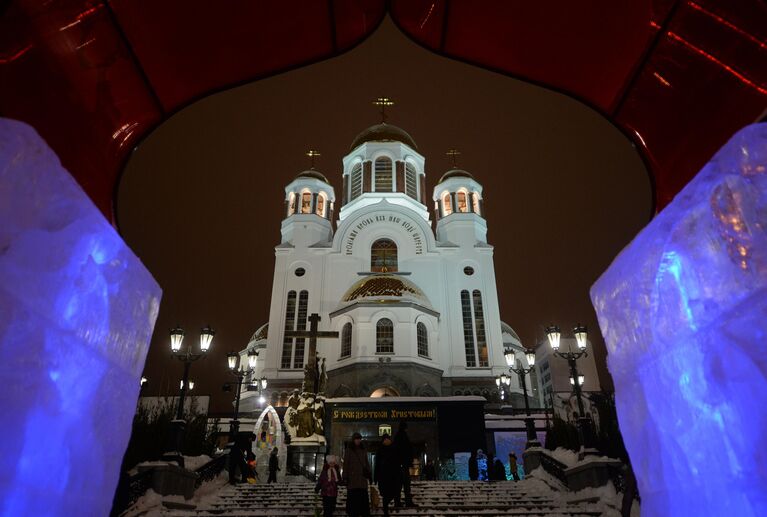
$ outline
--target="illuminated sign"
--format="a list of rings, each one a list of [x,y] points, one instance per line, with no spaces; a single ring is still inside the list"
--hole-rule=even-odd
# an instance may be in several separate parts
[[[434,407],[387,408],[343,407],[345,408],[333,408],[332,413],[332,419],[337,422],[348,421],[387,421],[410,420],[432,421],[436,420],[437,412]]]

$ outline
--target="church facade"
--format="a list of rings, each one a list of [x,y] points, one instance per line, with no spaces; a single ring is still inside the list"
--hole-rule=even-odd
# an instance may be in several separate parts
[[[499,400],[495,377],[508,371],[503,353],[510,348],[525,362],[520,341],[512,329],[501,321],[492,246],[488,243],[482,185],[467,172],[456,168],[443,174],[433,189],[426,190],[425,159],[408,133],[395,126],[381,122],[358,134],[343,162],[342,191],[338,197],[325,175],[314,169],[302,172],[285,189],[285,215],[281,227],[281,241],[276,247],[269,321],[256,330],[242,356],[254,347],[260,352],[253,378],[268,378],[267,400],[275,407],[284,406],[291,391],[301,388],[308,354],[308,339],[287,337],[286,331],[309,329],[308,315],[320,314],[319,331],[338,331],[338,339],[318,339],[317,352],[328,375],[326,395],[331,398],[348,397],[481,395],[491,402]],[[261,410],[264,399],[251,389],[242,392],[241,407],[243,411]],[[511,399],[521,400],[520,379],[512,378]]]

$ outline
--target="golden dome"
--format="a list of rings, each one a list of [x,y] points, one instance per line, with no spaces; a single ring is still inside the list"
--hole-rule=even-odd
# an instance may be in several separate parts
[[[383,274],[374,274],[365,277],[358,281],[349,288],[342,298],[342,302],[351,302],[363,300],[363,299],[381,301],[398,301],[402,300],[413,301],[419,304],[430,307],[430,303],[424,293],[412,282],[399,275]]]
[[[412,137],[404,130],[396,126],[384,123],[380,123],[370,127],[359,134],[354,140],[349,150],[353,150],[365,142],[384,142],[397,141],[405,144],[417,151],[417,146]]]
[[[438,183],[441,183],[446,180],[451,178],[458,177],[464,177],[474,179],[472,175],[468,172],[464,170],[458,169],[453,169],[448,171],[439,179]]]

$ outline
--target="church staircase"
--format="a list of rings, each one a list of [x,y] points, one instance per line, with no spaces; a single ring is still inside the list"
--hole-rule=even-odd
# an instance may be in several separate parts
[[[588,502],[568,502],[566,498],[567,492],[558,492],[541,488],[541,483],[533,484],[525,480],[518,482],[429,481],[413,482],[412,489],[416,507],[399,509],[390,512],[393,517],[407,517],[476,516],[489,517],[512,516],[603,516],[602,512],[593,504]],[[219,491],[218,497],[203,504],[194,510],[169,510],[167,515],[181,516],[274,517],[315,517],[315,507],[320,509],[317,515],[321,515],[321,500],[313,491],[314,483],[250,484],[229,485]],[[345,517],[346,490],[341,488],[335,515],[339,517]],[[373,511],[371,515],[383,515],[380,507]]]

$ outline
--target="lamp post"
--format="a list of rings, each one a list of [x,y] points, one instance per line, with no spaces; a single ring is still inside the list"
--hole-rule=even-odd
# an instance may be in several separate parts
[[[179,401],[175,420],[172,423],[174,428],[173,439],[168,450],[165,454],[165,458],[176,460],[182,468],[184,464],[181,449],[185,426],[183,418],[183,411],[186,391],[191,388],[189,380],[189,371],[192,363],[206,356],[216,332],[208,325],[200,330],[199,353],[193,353],[192,345],[188,345],[183,353],[181,349],[185,333],[182,327],[178,326],[170,330],[170,340],[172,357],[184,363],[184,371],[180,386]]]
[[[567,360],[570,370],[570,381],[574,388],[578,405],[579,415],[577,424],[579,437],[581,445],[580,459],[586,454],[591,454],[595,452],[592,446],[592,440],[591,423],[590,419],[586,417],[582,397],[582,385],[585,377],[579,374],[577,367],[577,360],[588,355],[586,350],[587,346],[587,330],[586,326],[578,324],[572,329],[579,349],[576,353],[570,350],[568,345],[568,352],[560,352],[560,348],[561,332],[558,326],[550,326],[545,330],[554,355],[563,359]]]
[[[527,437],[526,449],[533,447],[542,447],[537,438],[535,430],[534,421],[531,415],[526,385],[526,375],[530,373],[534,368],[535,360],[535,351],[530,349],[526,349],[525,356],[528,363],[528,368],[521,366],[516,368],[516,356],[513,350],[509,349],[504,354],[510,372],[518,374],[521,380],[524,397],[526,417],[525,422]],[[509,380],[507,384],[511,382],[507,376]]]
[[[247,352],[248,362],[247,368],[240,368],[239,361],[240,357],[238,353],[230,351],[227,355],[228,366],[231,372],[237,379],[237,383],[226,383],[223,390],[229,390],[236,385],[235,406],[234,418],[230,423],[230,437],[233,442],[239,430],[239,405],[240,401],[241,387],[247,374],[255,370],[257,363],[258,351],[252,348]]]

